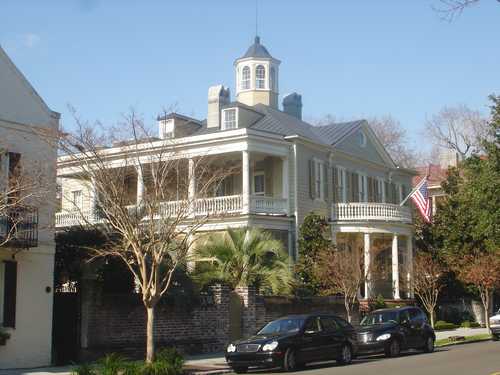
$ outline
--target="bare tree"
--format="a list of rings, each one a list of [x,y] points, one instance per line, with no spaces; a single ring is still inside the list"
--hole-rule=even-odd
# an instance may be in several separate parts
[[[480,112],[473,110],[464,105],[459,105],[455,107],[444,107],[441,111],[426,122],[426,130],[433,138],[436,145],[448,149],[455,150],[463,159],[473,153],[478,153],[483,151],[481,140],[487,138],[487,120],[482,116]]]
[[[24,224],[29,220],[34,221],[37,216],[35,207],[38,207],[43,198],[47,204],[45,197],[50,188],[47,177],[47,166],[43,167],[40,162],[30,160],[28,164],[21,160],[21,155],[16,153],[8,152],[8,145],[0,140],[0,246],[23,240],[28,234]]]
[[[493,291],[500,285],[500,254],[496,253],[490,254],[479,254],[466,256],[454,263],[461,266],[456,269],[459,279],[465,283],[474,286],[478,291],[483,305],[485,317],[486,327],[490,330],[489,313],[491,303],[490,299]]]
[[[418,160],[420,159],[418,153],[410,146],[406,130],[401,125],[401,123],[390,115],[368,119],[369,124],[374,131],[381,142],[389,153],[397,165],[408,168],[415,167]]]
[[[444,20],[451,21],[461,14],[465,9],[473,5],[477,4],[481,0],[439,0],[439,5],[433,7],[435,11],[441,15]],[[496,1],[500,2],[500,0]]]
[[[141,119],[132,110],[120,126],[121,137],[127,141],[116,139],[117,129],[103,129],[99,131],[75,117],[78,130],[74,133],[66,133],[61,137],[60,146],[65,155],[60,160],[61,167],[71,169],[75,177],[88,184],[97,200],[92,215],[81,215],[85,225],[101,232],[107,237],[105,247],[91,249],[93,257],[116,257],[126,265],[138,284],[147,315],[147,341],[146,362],[154,361],[155,349],[154,330],[155,308],[159,300],[171,288],[174,271],[190,261],[197,232],[213,212],[208,209],[198,216],[196,209],[205,207],[207,197],[212,194],[224,178],[234,172],[230,162],[222,163],[208,156],[188,155],[179,151],[175,140],[162,140],[152,137]],[[144,191],[139,191],[131,194],[134,178],[144,179]]]
[[[416,254],[413,265],[414,269],[412,282],[414,292],[419,298],[429,315],[432,327],[434,327],[435,317],[435,310],[440,292],[444,285],[443,277],[445,270],[443,266],[428,253],[420,252]]]
[[[319,279],[322,281],[321,293],[326,295],[341,294],[344,299],[344,305],[349,323],[352,319],[352,313],[354,304],[358,301],[358,297],[359,291],[365,280],[364,267],[359,258],[354,251],[349,250],[339,251],[331,247],[320,252],[315,270]]]

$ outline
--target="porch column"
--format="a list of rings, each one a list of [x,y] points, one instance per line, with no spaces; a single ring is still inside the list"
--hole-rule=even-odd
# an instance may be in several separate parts
[[[92,222],[97,219],[98,198],[98,193],[96,185],[95,178],[91,176],[91,184],[90,203],[90,207],[89,220]]]
[[[139,205],[142,203],[144,196],[144,190],[145,192],[144,184],[144,180],[143,176],[142,167],[140,166],[136,166],[137,178],[137,191],[136,204]]]
[[[282,198],[286,200],[285,205],[285,209],[287,216],[289,213],[289,161],[288,157],[284,157],[283,159],[282,157]]]
[[[242,214],[248,214],[250,209],[250,167],[249,152],[245,149],[242,153]]]
[[[370,273],[371,261],[371,250],[370,233],[364,233],[364,261],[365,283],[365,299],[366,299],[370,298],[371,290],[371,277]]]
[[[195,163],[194,161],[191,157],[188,161],[188,177],[189,181],[188,190],[188,196],[189,212],[193,214],[194,216],[196,207],[195,201],[196,195],[196,190],[195,167]]]
[[[392,274],[393,294],[393,298],[396,299],[400,299],[399,275],[399,270],[398,247],[398,236],[395,234],[393,234],[392,245]]]
[[[415,298],[414,294],[413,281],[413,238],[410,234],[407,238],[407,275],[406,274],[408,284],[409,296],[409,298],[413,299]]]

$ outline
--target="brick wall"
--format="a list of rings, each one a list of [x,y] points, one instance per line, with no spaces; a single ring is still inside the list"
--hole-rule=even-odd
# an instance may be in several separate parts
[[[146,312],[139,295],[103,295],[94,284],[88,282],[81,295],[81,349],[80,356],[82,360],[91,360],[110,352],[120,352],[131,357],[143,357],[146,339]],[[195,306],[174,305],[162,302],[156,308],[155,331],[157,347],[174,346],[187,354],[209,353],[222,351],[229,340],[230,324],[235,324],[230,322],[230,292],[229,287],[219,285],[211,287],[209,294],[201,297]],[[241,322],[236,319],[236,324],[241,324],[242,337],[250,336],[269,321],[286,315],[316,312],[326,312],[345,317],[343,300],[332,297],[295,298],[287,297],[267,297],[258,295],[254,288],[238,288],[234,291],[240,296],[242,304],[241,315]],[[354,321],[359,318],[356,311]]]

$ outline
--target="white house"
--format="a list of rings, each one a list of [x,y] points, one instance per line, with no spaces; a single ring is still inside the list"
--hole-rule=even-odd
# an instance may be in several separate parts
[[[55,195],[55,179],[56,149],[41,135],[57,129],[60,115],[50,110],[0,46],[0,199],[5,202],[6,192],[13,180],[12,175],[22,165],[24,171],[41,179],[39,186],[44,188],[42,200],[38,201],[34,198],[39,192],[33,192],[31,200],[41,203],[29,209],[17,207],[13,208],[21,218],[20,222],[14,225],[12,221],[12,212],[0,209],[0,302],[0,329],[9,333],[10,337],[0,348],[0,368],[29,367],[49,365],[51,361],[53,283],[54,253],[55,248],[53,223]],[[14,226],[13,237],[7,236]]]
[[[296,93],[284,96],[281,109],[278,104],[280,60],[273,58],[257,37],[245,54],[234,62],[236,82],[236,97],[231,99],[229,89],[221,85],[210,87],[208,91],[208,111],[206,120],[196,119],[173,113],[158,118],[159,138],[150,145],[150,149],[174,148],[188,158],[198,155],[217,155],[222,160],[228,160],[241,166],[241,173],[231,177],[209,198],[195,208],[199,214],[214,213],[221,209],[234,215],[218,218],[216,214],[202,227],[202,231],[219,230],[230,227],[260,227],[269,231],[284,242],[293,258],[300,257],[296,244],[299,227],[307,213],[314,211],[328,218],[331,224],[331,233],[338,246],[356,251],[365,260],[365,264],[376,264],[377,272],[372,274],[362,293],[363,297],[383,296],[396,299],[412,297],[410,285],[411,271],[400,272],[400,267],[411,264],[413,227],[410,207],[398,205],[410,190],[413,171],[398,167],[391,158],[365,120],[314,126],[302,120],[302,97]],[[81,214],[88,219],[99,220],[92,208],[95,204],[92,186],[78,178],[70,157],[59,157],[58,174],[62,188],[62,211],[56,214],[56,226],[62,229],[82,222]],[[136,174],[130,183],[137,200],[144,189],[141,174]],[[121,147],[109,147],[109,154],[118,153]],[[166,207],[175,207],[175,202],[166,203]]]

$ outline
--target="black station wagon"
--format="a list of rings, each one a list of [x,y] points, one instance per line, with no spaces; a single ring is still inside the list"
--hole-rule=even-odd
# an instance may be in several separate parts
[[[281,367],[286,371],[293,371],[310,362],[329,360],[335,360],[342,364],[350,364],[357,351],[356,333],[353,327],[345,320],[337,316],[326,314],[310,314],[306,315],[292,315],[278,319],[267,324],[253,336],[247,339],[236,341],[229,344],[226,349],[226,360],[230,367],[237,373],[246,373],[249,367]]]

